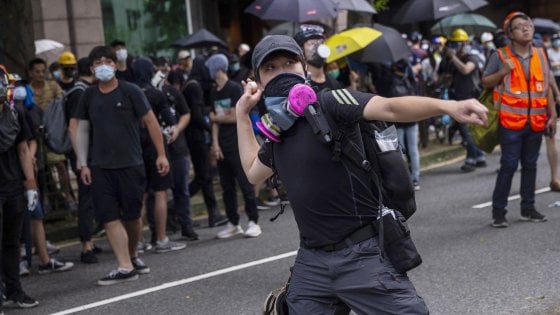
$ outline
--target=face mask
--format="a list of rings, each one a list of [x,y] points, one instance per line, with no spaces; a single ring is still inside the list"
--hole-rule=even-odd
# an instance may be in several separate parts
[[[560,39],[556,39],[558,40],[554,40],[552,43],[552,46],[556,48],[560,47]]]
[[[61,77],[61,71],[59,70],[54,71],[52,72],[52,76],[57,80],[59,80]]]
[[[115,52],[117,60],[122,62],[127,60],[127,50],[125,49],[120,49]]]
[[[114,77],[114,70],[111,66],[107,65],[100,65],[95,68],[95,77],[101,81],[106,82],[110,80]]]
[[[76,73],[75,69],[73,68],[63,68],[63,72],[66,78],[74,78]]]
[[[327,72],[328,75],[335,79],[337,79],[338,78],[340,74],[340,70],[338,69],[333,69],[335,70],[331,70]]]
[[[256,124],[260,131],[272,141],[279,142],[282,131],[287,130],[292,127],[296,120],[300,117],[304,115],[305,108],[310,104],[316,102],[317,98],[315,93],[311,87],[305,84],[305,80],[302,76],[291,73],[282,73],[270,81],[267,85],[263,93],[265,96],[264,102],[267,109],[268,113],[262,116],[260,121]]]
[[[19,86],[14,89],[14,100],[25,100],[27,96],[27,93],[25,87],[21,86]]]
[[[163,81],[165,79],[165,75],[163,72],[159,71],[155,73],[151,81],[152,86],[156,87],[160,87],[160,85]]]
[[[229,67],[230,72],[234,73],[240,70],[240,64],[238,63],[232,63]]]
[[[320,43],[313,47],[312,51],[308,51],[307,55],[310,56],[306,61],[307,61],[307,63],[317,68],[319,68],[323,67],[326,63],[326,59],[330,54],[330,49],[325,45],[321,43]]]
[[[494,43],[493,42],[489,42],[485,44],[485,47],[489,50],[495,50],[496,48]]]

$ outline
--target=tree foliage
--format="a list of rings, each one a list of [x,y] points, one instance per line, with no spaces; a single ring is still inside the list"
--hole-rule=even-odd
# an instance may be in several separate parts
[[[155,54],[156,51],[163,48],[167,48],[175,41],[179,38],[187,35],[187,29],[185,1],[183,0],[144,0],[145,12],[149,14],[150,18],[146,25],[150,27],[158,27],[158,37],[156,41],[150,43],[146,43],[144,47],[145,51],[151,53]]]

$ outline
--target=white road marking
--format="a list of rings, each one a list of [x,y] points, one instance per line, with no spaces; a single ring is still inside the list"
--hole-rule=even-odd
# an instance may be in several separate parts
[[[480,204],[478,204],[471,207],[475,209],[480,209],[488,207],[492,205],[492,202],[490,201]],[[546,188],[542,188],[535,191],[535,194],[538,194],[551,191],[550,190],[550,187],[544,187]],[[508,196],[508,201],[517,200],[515,199],[520,199],[520,195],[518,193],[517,195],[513,195],[509,197]]]
[[[297,251],[293,251],[282,254],[254,261],[222,269],[192,277],[166,283],[153,287],[103,300],[54,313],[51,315],[59,315],[70,314],[85,310],[90,309],[109,304],[154,292],[182,285],[189,283],[206,279],[220,275],[240,270],[259,265],[282,259],[296,255]]]

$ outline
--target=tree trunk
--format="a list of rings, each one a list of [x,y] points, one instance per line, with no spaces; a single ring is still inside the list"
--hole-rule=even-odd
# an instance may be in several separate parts
[[[0,0],[0,63],[5,64],[9,72],[18,74],[23,77],[26,77],[26,63],[32,59],[35,54],[34,39],[33,16],[31,4],[31,0],[20,0],[16,1],[10,0]]]

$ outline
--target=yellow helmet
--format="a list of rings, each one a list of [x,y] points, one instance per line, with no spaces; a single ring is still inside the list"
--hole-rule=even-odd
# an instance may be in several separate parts
[[[68,65],[76,65],[77,63],[76,57],[75,56],[72,52],[68,51],[64,51],[60,56],[58,61],[61,66]]]
[[[454,30],[449,38],[449,41],[456,42],[465,42],[469,40],[469,36],[467,32],[463,29],[462,28],[458,28]]]

